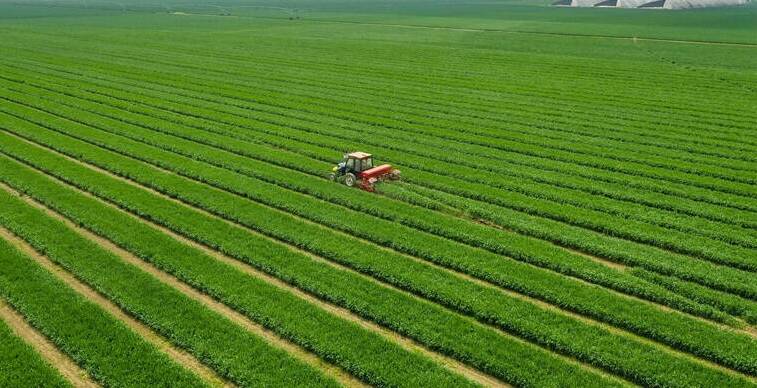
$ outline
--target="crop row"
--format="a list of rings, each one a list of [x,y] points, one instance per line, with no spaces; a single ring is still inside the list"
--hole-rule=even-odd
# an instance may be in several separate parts
[[[353,222],[376,222],[362,213],[367,213],[393,222],[397,222],[474,246],[480,246],[495,253],[506,254],[516,258],[640,296],[645,297],[707,316],[712,313],[692,306],[648,288],[615,271],[580,256],[571,254],[531,239],[494,232],[480,225],[457,220],[452,217],[409,206],[360,192],[345,197],[341,188],[323,180],[221,151],[217,149],[152,132],[136,126],[126,126],[122,123],[109,121],[87,112],[72,112],[67,116],[81,122],[86,122],[112,132],[196,159],[200,160],[303,193],[309,194],[328,202],[329,207],[339,204],[358,211],[352,215],[360,219],[354,220],[343,217],[324,217],[313,210],[325,205],[316,201],[302,203],[298,212],[317,222],[324,222],[343,231],[354,233],[351,226]],[[242,154],[273,159],[281,163],[301,162],[302,158],[295,155],[284,158],[281,151],[271,151],[257,144],[234,141],[212,134],[187,128],[174,127],[168,123],[155,122],[154,127],[202,143],[218,145],[225,149]],[[129,155],[160,164],[170,158],[156,154],[148,148],[140,149],[131,148]],[[383,233],[375,232],[373,228],[367,231],[358,231],[357,234],[387,246],[399,240]],[[291,205],[282,200],[293,195],[284,191],[262,200],[267,204],[288,211]],[[482,256],[474,251],[457,253],[466,256]],[[122,111],[119,118],[128,120],[132,114]],[[408,253],[418,254],[418,248],[405,248]],[[457,252],[454,246],[441,251]],[[302,199],[293,197],[292,202],[302,202]],[[98,135],[89,135],[86,139],[96,139]],[[109,143],[111,147],[122,140],[116,140]],[[93,105],[89,112],[99,111]],[[489,256],[494,261],[500,260],[493,256]],[[399,231],[399,237],[407,232]],[[450,243],[442,241],[445,246]]]
[[[368,123],[378,124],[394,128],[399,127],[405,130],[416,131],[424,130],[422,123],[402,121],[398,114],[393,114],[387,119],[379,120],[380,116],[385,115],[386,107],[375,106],[372,110],[365,107],[356,110],[354,106],[355,102],[353,98],[338,102],[331,101],[323,102],[323,96],[319,98],[311,93],[310,98],[304,100],[291,93],[297,86],[291,85],[291,78],[287,87],[279,86],[276,90],[286,90],[286,99],[272,99],[279,104],[286,104],[300,100],[300,105],[305,103],[312,109],[317,109],[321,116],[333,116],[343,119],[356,120],[362,117]],[[484,142],[492,137],[504,140],[513,140],[523,143],[566,151],[580,152],[590,156],[601,156],[605,158],[618,159],[626,163],[639,161],[639,155],[637,151],[619,150],[608,153],[607,148],[594,146],[589,142],[583,142],[572,137],[558,141],[547,139],[534,140],[535,135],[533,127],[540,125],[531,123],[521,128],[522,134],[516,134],[513,119],[521,113],[508,113],[508,126],[507,131],[499,135],[488,132],[478,132],[466,133],[467,136],[476,135],[479,141]],[[710,164],[690,164],[688,169],[684,169],[685,162],[670,163],[668,157],[658,158],[650,165],[665,167],[658,171],[675,170],[682,169],[700,175],[706,173]],[[453,116],[449,116],[453,121],[445,120],[446,124],[442,127],[437,126],[425,128],[425,133],[438,134],[440,129],[452,130],[452,134],[462,131],[468,132],[471,130],[460,126],[458,111]],[[214,85],[229,84],[228,77],[215,76],[208,81]],[[259,93],[266,88],[260,79],[254,83],[254,92]],[[748,183],[750,178],[750,174],[743,174],[742,178],[727,174],[722,177],[729,179],[742,179]],[[175,73],[162,75],[154,74],[160,81],[177,77]],[[244,89],[246,93],[250,93],[251,89],[236,81],[235,90]],[[715,169],[709,172],[715,176],[723,173],[723,169]],[[148,67],[138,73],[155,72]],[[107,71],[115,71],[114,66],[110,64]],[[475,128],[481,128],[483,122],[479,121]],[[211,76],[205,75],[199,79],[205,79]],[[198,79],[196,74],[193,82]],[[327,99],[332,99],[337,96],[332,96]],[[334,107],[340,108],[335,111]]]
[[[80,170],[108,184],[107,192],[113,195],[128,197],[130,202],[118,202],[120,206],[132,208],[138,203],[140,208],[131,210],[145,217],[155,217],[192,239],[214,247],[320,297],[341,305],[433,348],[447,353],[508,381],[519,384],[536,381],[557,385],[567,379],[578,384],[601,385],[609,383],[595,375],[533,346],[526,345],[432,304],[421,301],[406,294],[379,285],[349,271],[339,270],[222,221],[171,202],[119,181],[74,166],[69,166],[71,171]],[[26,185],[27,192],[44,200],[94,229],[96,224],[74,209],[84,205],[59,200],[54,192],[47,191],[43,199],[39,188]],[[1,178],[11,184],[26,184],[30,181],[35,186],[42,180],[27,169],[12,162],[18,172],[15,179],[4,173]],[[196,286],[204,286],[210,277],[220,274],[217,269],[204,275],[191,270],[189,264],[174,263],[174,270],[189,270],[184,276],[191,277]],[[87,201],[79,195],[76,200],[112,215],[115,221],[128,222],[123,214],[112,211],[95,201]],[[227,285],[215,289],[216,293],[229,291]],[[240,276],[232,274],[228,284],[238,280]],[[205,263],[207,268],[220,268],[212,263]],[[344,337],[343,341],[353,341],[353,337]],[[8,159],[1,158],[2,163],[9,163]],[[233,303],[245,304],[244,299]],[[238,294],[233,297],[243,299]]]
[[[595,135],[586,134],[575,128],[589,125],[586,119],[579,121],[577,116],[567,121],[565,117],[551,118],[546,122],[552,124],[561,124],[559,131],[546,127],[542,129],[544,121],[534,122],[533,118],[535,114],[548,118],[551,113],[519,106],[520,102],[514,101],[503,105],[510,107],[518,105],[517,111],[497,112],[471,116],[472,107],[449,108],[443,110],[437,107],[426,107],[423,95],[413,95],[414,100],[403,103],[407,95],[378,95],[383,98],[392,97],[391,106],[380,105],[371,89],[356,80],[360,87],[359,94],[349,89],[341,91],[339,87],[329,87],[330,91],[339,90],[338,94],[323,95],[322,85],[312,81],[312,74],[306,77],[301,74],[280,74],[284,71],[279,67],[266,70],[266,66],[260,63],[255,70],[261,72],[261,76],[256,76],[254,83],[256,93],[262,90],[275,91],[286,89],[287,98],[296,98],[317,106],[333,107],[336,102],[342,118],[346,112],[348,117],[361,116],[370,113],[371,118],[376,118],[399,119],[408,126],[424,125],[449,129],[451,124],[458,128],[462,124],[473,125],[477,129],[489,128],[496,129],[506,123],[507,133],[486,131],[486,135],[495,137],[510,136],[520,133],[529,137],[518,137],[522,140],[532,139],[536,136],[542,136],[551,140],[568,140],[572,142],[590,144],[596,141]],[[720,162],[705,158],[706,164],[669,163],[672,157],[679,156],[679,160],[687,161],[692,158],[690,152],[678,151],[683,155],[676,155],[671,144],[662,153],[644,152],[637,146],[633,148],[634,154],[628,154],[636,160],[643,154],[647,154],[654,160],[655,165],[676,169],[684,167],[698,171],[704,169],[716,174],[722,174],[724,170],[710,169],[710,166],[720,165],[733,166],[739,169],[750,169],[751,165],[745,161],[740,163],[733,159],[726,159]],[[602,148],[595,148],[596,151],[604,153],[616,151],[609,155],[617,157],[628,153],[628,139],[620,139],[619,144],[615,145],[612,139],[607,139]],[[168,79],[176,77],[176,71],[156,73],[155,68],[149,66],[139,71],[153,73],[153,77]],[[210,78],[216,83],[229,83],[228,78],[209,75],[207,65],[202,76],[206,79]],[[243,82],[249,74],[240,74],[235,83],[240,87],[249,82]],[[645,147],[657,147],[661,146],[647,139]],[[700,152],[712,153],[714,149],[710,146]],[[443,103],[437,98],[429,101],[437,105]],[[373,87],[379,94],[382,90],[378,85]],[[319,78],[328,78],[328,74],[323,74]],[[507,119],[497,119],[503,114]],[[701,158],[692,161],[702,163]],[[605,126],[614,124],[602,122]],[[355,103],[360,103],[359,108],[355,107]],[[598,118],[593,112],[592,119]],[[607,131],[599,133],[607,136]],[[109,66],[108,71],[116,70]],[[573,117],[579,113],[570,113]],[[179,69],[185,71],[195,69]]]
[[[68,140],[77,144],[75,154],[87,161],[127,176],[140,183],[226,218],[362,271],[446,305],[472,314],[487,322],[505,321],[513,315],[501,311],[504,302],[509,300],[496,290],[484,288],[400,255],[374,248],[348,236],[330,233],[315,225],[310,225],[222,191],[212,190],[203,185],[157,170],[145,171],[149,167],[92,149],[85,143]],[[651,306],[635,303],[628,299],[613,301],[615,294],[584,286],[562,277],[541,273],[535,277],[528,275],[528,267],[504,261],[502,265],[512,266],[508,281],[510,287],[522,288],[530,283],[532,293],[540,287],[546,291],[560,283],[561,295],[548,292],[540,296],[548,298],[563,306],[577,306],[582,314],[603,311],[602,318],[697,354],[713,354],[712,358],[741,370],[751,363],[748,350],[735,351],[750,343],[749,337],[720,330],[698,320],[663,312]],[[213,172],[206,181],[211,184],[227,174],[220,170],[204,168]],[[48,133],[42,143],[49,144],[55,133]],[[498,301],[496,305],[480,306],[485,300]],[[597,304],[597,297],[604,294],[608,301]],[[28,153],[14,154],[18,158],[29,159]],[[198,163],[186,159],[186,169]],[[582,294],[586,294],[586,301],[581,304]],[[694,333],[709,332],[701,337]],[[92,153],[86,157],[81,154],[85,152]]]
[[[607,172],[584,166],[577,170],[575,165],[572,166],[568,163],[519,154],[516,152],[512,152],[515,156],[502,159],[502,155],[507,155],[510,151],[501,151],[494,154],[491,150],[482,154],[478,151],[469,148],[480,146],[457,143],[461,147],[467,147],[466,152],[476,154],[497,160],[503,160],[510,164],[521,165],[533,165],[541,170],[545,169],[558,172],[563,176],[576,174],[594,180],[599,180],[606,182],[621,183],[616,176]],[[641,186],[635,185],[645,190],[651,190],[659,192],[671,192],[677,196],[692,197],[696,199],[702,199],[711,202],[733,206],[750,208],[754,205],[746,204],[738,204],[743,200],[726,194],[720,194],[716,196],[699,192],[703,191],[695,188],[682,186],[680,190],[671,191],[674,187],[669,183],[665,185],[656,185],[650,186],[648,183]],[[605,190],[600,192],[601,194],[623,199],[627,199],[627,195],[622,188],[634,183],[640,179],[630,176],[625,176],[622,181],[623,187],[616,185],[617,189],[609,193]],[[734,218],[738,219],[741,217],[730,217],[726,214],[721,214],[717,211],[712,211],[704,213],[699,208],[695,202],[694,204],[685,207],[685,212],[694,212],[693,214],[704,214],[727,222]],[[645,195],[640,203],[650,203],[654,206],[660,207],[660,199],[651,195]],[[672,207],[680,211],[681,207],[680,202],[672,198],[661,208]],[[448,147],[448,142],[437,140],[430,142],[434,147]],[[99,76],[94,79],[89,79],[77,77],[79,82],[103,82]],[[597,189],[591,185],[583,185],[583,189],[595,192]],[[516,174],[523,175],[521,171],[511,169],[511,174],[516,171]],[[119,88],[124,88],[122,79],[117,84]],[[551,179],[551,184],[564,185],[557,181]],[[71,78],[70,70],[63,72]],[[527,163],[522,162],[526,159],[534,161]],[[204,100],[207,101],[205,94],[201,94]],[[417,139],[419,136],[415,136],[411,139]],[[429,142],[427,141],[420,144],[428,144]],[[492,163],[485,163],[486,167]],[[638,191],[634,197],[639,196]],[[45,69],[47,72],[52,71],[49,69]],[[203,90],[208,91],[207,86]],[[377,131],[381,128],[373,128]],[[674,186],[679,186],[679,184],[672,184]],[[589,170],[592,174],[587,175]],[[585,169],[587,172],[580,172]],[[214,89],[218,86],[214,84]],[[234,100],[230,103],[234,104]],[[238,101],[235,105],[239,105]]]
[[[378,292],[376,283],[344,271],[336,271],[330,266],[323,267],[311,260],[300,261],[291,251],[284,249],[283,256],[263,257],[245,251],[239,241],[251,239],[249,234],[222,221],[145,192],[129,184],[114,180],[56,156],[41,153],[33,147],[25,150],[24,155],[35,160],[29,162],[44,166],[51,173],[89,190],[95,194],[113,200],[119,205],[198,241],[217,248],[314,293],[362,314],[371,315],[378,321],[389,325],[401,319],[400,330],[409,331],[418,326],[426,327],[436,320],[437,315],[428,310],[419,323],[412,309],[408,317],[402,318],[405,308],[395,299],[385,299],[385,291]],[[586,324],[517,299],[497,297],[496,303],[483,293],[478,293],[478,303],[507,311],[507,321],[492,317],[487,319],[492,323],[559,352],[566,353],[641,383],[686,384],[680,378],[713,381],[712,374],[738,380],[730,383],[739,383],[740,378],[669,353],[651,345],[613,334],[598,326]],[[442,293],[437,296],[448,299],[447,304],[452,306],[454,293],[468,294],[472,290],[451,286],[444,292],[440,286],[443,280],[438,277],[429,281],[421,281],[426,276],[417,265],[418,272],[393,271],[399,282],[422,282]],[[440,343],[465,341],[469,336],[460,335],[478,326],[466,322],[466,328],[449,338],[432,326],[428,328]],[[502,351],[501,346],[491,339],[476,343],[479,351]],[[169,180],[170,176],[159,177],[159,171],[144,166],[142,170],[151,175],[155,182]],[[4,139],[3,151],[11,151],[11,144]],[[266,222],[276,228],[279,223],[269,218]],[[383,306],[387,306],[387,313],[381,314],[376,312]],[[681,368],[681,373],[671,374],[670,370]],[[526,364],[518,360],[518,369]],[[292,224],[284,224],[282,228],[291,228]],[[117,192],[129,192],[128,197]],[[437,309],[426,303],[427,309]],[[387,264],[401,266],[401,262]],[[534,364],[539,370],[544,365]],[[482,348],[482,342],[490,346]],[[246,209],[237,209],[245,214]],[[268,252],[275,252],[270,246]]]
[[[247,386],[263,384],[274,386],[308,385],[313,383],[326,386],[336,386],[335,382],[228,320],[142,271],[80,236],[60,222],[51,218],[2,191],[0,205],[0,222],[58,264],[175,344],[185,348],[220,374],[237,384]],[[66,335],[84,342],[81,347],[94,338],[102,338],[102,343],[88,357],[100,357],[103,361],[89,367],[95,378],[112,375],[119,380],[141,386],[156,384],[157,375],[166,380],[161,384],[197,385],[188,376],[180,374],[181,368],[167,362],[165,357],[150,356],[155,351],[135,343],[136,334],[116,334],[127,329],[112,326],[103,327],[98,323],[105,315],[90,309],[76,314],[66,311],[67,306],[87,305],[57,297],[53,289],[65,289],[57,284],[51,284],[43,291],[32,292],[26,297],[39,299],[33,310],[29,304],[29,314],[55,314],[65,318],[59,322],[58,331],[48,334],[54,341],[66,339]],[[26,282],[41,283],[20,266],[4,266],[19,270],[7,282],[20,288]],[[19,306],[19,310],[26,315],[26,304]],[[118,336],[132,340],[116,342]],[[73,358],[84,357],[84,353],[76,353]],[[64,349],[75,346],[61,343]],[[19,299],[20,303],[31,303],[26,299]],[[197,327],[203,327],[202,333],[198,333]],[[108,368],[116,368],[114,372],[108,372]]]
[[[732,253],[721,253],[718,255],[713,254],[712,251],[715,248],[709,248],[705,256],[714,260],[729,263],[734,264],[738,266],[749,266],[751,261],[748,259],[751,254],[749,250],[745,250],[736,248],[731,248],[728,250]],[[698,249],[687,249],[685,250],[678,245],[677,244],[678,249],[684,250],[684,253],[690,253],[691,251],[700,252],[702,248]],[[647,235],[649,239],[659,239],[660,237],[656,234],[650,231]],[[670,239],[668,239],[659,244],[663,244],[663,247],[670,243]],[[501,197],[498,201],[502,202]],[[523,203],[527,203],[524,199]],[[748,240],[745,236],[745,241]],[[698,244],[701,245],[707,245],[705,244]],[[529,210],[534,211],[531,209],[527,209]],[[479,195],[482,193],[478,193]],[[630,231],[627,233],[631,233]]]
[[[197,61],[197,58],[188,56],[187,53],[195,49],[193,48],[185,48],[181,50],[183,51],[178,51],[171,53],[171,57],[174,61],[178,58],[185,59],[185,63],[193,63]],[[254,59],[257,63],[262,61],[270,62],[270,58],[265,56],[268,52],[262,52],[256,51]],[[151,51],[150,58],[161,57],[165,57],[165,46],[161,46],[159,51]],[[324,68],[332,72],[334,67],[345,66],[345,64],[341,63],[330,63],[325,65],[321,65],[320,68]],[[415,74],[413,78],[400,80],[400,86],[404,86],[413,81],[419,74]],[[597,107],[596,102],[595,104],[596,99],[591,99],[591,106],[587,106],[586,108],[592,108],[591,111],[596,112],[598,108],[602,110],[602,107]],[[280,62],[276,62],[277,68],[277,72],[281,69],[285,67],[285,63],[281,62],[282,61],[281,57],[273,57]],[[378,71],[385,77],[394,75],[402,73],[397,73],[396,68],[393,68],[391,73],[384,74],[384,72]],[[712,117],[712,112],[708,112],[709,116],[697,117],[698,122],[701,124],[702,120]],[[117,51],[117,53],[122,54],[124,58],[134,58],[127,55],[123,55],[123,51],[128,48],[122,48]],[[104,52],[108,48],[113,49],[111,40],[107,46],[100,46]],[[574,89],[566,90],[565,88],[561,94],[561,98],[565,98],[564,94],[568,93],[569,95]],[[355,71],[350,67],[346,67],[340,74],[344,74],[346,72]],[[360,70],[360,75],[362,76],[359,81],[364,81],[366,77],[364,71]],[[552,109],[559,109],[561,104],[553,103],[551,106]],[[634,105],[634,112],[633,110],[635,116],[639,114],[638,105]],[[438,77],[440,76],[444,77],[449,75],[446,73],[443,75],[439,75],[434,78],[435,83],[437,83],[439,79]],[[666,109],[661,112],[669,116],[671,113],[670,109]],[[311,60],[307,67],[310,69],[319,64],[313,64]],[[330,74],[326,73],[324,74],[318,73],[318,79],[320,79],[324,76],[328,76]],[[206,50],[203,54],[202,58],[208,58],[208,54]],[[228,60],[230,55],[224,54],[224,59]],[[686,118],[691,118],[689,111],[687,111]],[[587,94],[579,90],[581,96],[585,96]],[[524,98],[522,92],[519,96],[520,100]],[[512,87],[515,86],[511,83],[508,83],[508,87]],[[246,58],[245,63],[249,63],[250,58]],[[292,58],[288,58],[287,62],[292,62]],[[499,89],[497,94],[498,96],[502,93]],[[539,95],[539,98],[543,100],[544,96]],[[533,88],[525,90],[533,92]],[[693,108],[690,104],[683,104]],[[613,109],[617,109],[617,106],[613,105]],[[121,62],[121,59],[117,59],[116,62]],[[712,124],[707,127],[712,129]],[[565,100],[561,100],[562,103],[565,103]],[[207,70],[207,68],[202,68],[202,70]],[[459,92],[456,92],[457,96],[459,96]],[[655,107],[660,109],[659,105]],[[684,141],[687,139],[678,139]],[[381,83],[385,84],[386,80]],[[214,59],[218,60],[218,56]],[[596,77],[594,77],[594,81],[596,81]],[[595,114],[599,115],[599,111]],[[690,134],[687,131],[686,135]],[[707,136],[706,133],[702,135]],[[113,60],[109,61],[113,63]],[[111,54],[114,55],[119,55],[117,54]],[[143,50],[145,48],[140,48]],[[679,119],[676,120],[680,121]]]
[[[13,387],[31,386],[57,388],[71,387],[70,383],[66,380],[28,344],[14,334],[6,323],[0,318],[0,386]],[[2,251],[2,264],[12,260],[15,252],[8,253],[8,246],[0,237],[0,251]],[[4,302],[0,301],[0,308],[4,308]]]
[[[382,84],[366,85],[364,80],[358,79],[349,87],[332,86],[339,78],[327,73],[319,73],[315,81],[312,73],[305,77],[300,70],[288,72],[280,66],[257,63],[253,70],[248,67],[240,68],[238,62],[223,63],[224,69],[237,71],[235,83],[243,82],[255,74],[255,90],[280,90],[284,84],[289,98],[307,98],[310,104],[332,106],[335,102],[339,104],[341,112],[364,114],[369,111],[372,117],[401,118],[416,120],[423,124],[435,126],[433,117],[442,118],[437,124],[444,124],[445,119],[453,118],[457,128],[462,123],[473,125],[478,129],[485,128],[495,129],[506,123],[507,135],[513,135],[514,131],[533,137],[540,136],[555,140],[560,139],[588,143],[596,136],[609,136],[604,127],[597,127],[598,132],[591,134],[582,133],[577,127],[597,126],[588,122],[589,117],[577,116],[581,112],[569,111],[570,120],[563,114],[553,117],[555,110],[560,110],[560,105],[549,104],[550,111],[544,109],[534,110],[520,101],[499,101],[500,109],[517,107],[517,110],[483,112],[479,115],[473,115],[485,102],[477,101],[475,105],[444,109],[433,106],[453,103],[427,96],[436,92],[422,89],[411,95],[406,92],[400,95],[387,93]],[[212,77],[215,82],[230,83],[229,79],[211,75],[214,71],[207,66],[195,65],[178,67],[163,60],[159,64],[166,68],[158,73],[155,65],[142,68],[142,72],[148,71],[160,79],[176,77],[177,70],[166,72],[168,68],[177,67],[179,73],[190,71],[203,74],[204,78]],[[668,146],[656,162],[675,169],[681,168],[680,164],[669,164],[669,159],[677,154],[670,149],[677,144],[680,148],[680,142],[669,144],[652,142],[647,137],[640,139],[646,146],[657,147],[664,145]],[[605,152],[616,149],[621,153],[628,152],[629,139],[623,138],[616,146],[609,137],[598,151]],[[542,124],[531,121],[519,122],[515,118],[532,119],[534,114],[538,114],[548,122],[562,124],[559,130],[537,128]],[[339,90],[338,94],[325,95],[319,82],[329,82],[329,91]],[[375,97],[392,99],[391,106],[379,105]],[[603,118],[603,124],[616,127],[622,125]],[[751,169],[750,164],[744,162],[735,164],[742,168]],[[712,145],[699,151],[706,153],[713,153]],[[684,160],[691,157],[690,152],[681,152]],[[166,54],[157,54],[150,59],[166,58]],[[513,124],[526,124],[525,129],[514,128]],[[597,120],[597,112],[593,109],[590,119]],[[743,143],[728,144],[731,148],[743,146]],[[688,165],[689,168],[701,169],[707,166]],[[360,110],[355,110],[355,102],[361,102]],[[709,165],[718,165],[716,161],[707,159]],[[632,127],[635,132],[644,132],[641,128]],[[731,164],[736,163],[734,159],[725,159]],[[633,150],[637,152],[643,151],[637,146]],[[486,131],[486,135],[495,135],[491,131]],[[581,136],[590,136],[584,142]],[[139,62],[136,66],[144,66],[144,62]],[[218,66],[217,60],[213,59],[212,63]],[[359,86],[359,93],[352,91]],[[201,59],[195,57],[193,64]],[[623,127],[629,131],[627,122]],[[721,174],[723,170],[712,170]],[[649,128],[650,122],[643,122]],[[347,101],[354,105],[344,105]],[[117,68],[129,68],[122,65]],[[508,119],[499,119],[503,115]],[[640,155],[634,155],[637,160]],[[504,133],[496,132],[500,136]]]
[[[167,386],[174,384],[196,387],[206,386],[201,380],[174,362],[115,318],[55,277],[31,259],[15,249],[4,239],[0,237],[0,292],[5,300],[33,326],[91,375],[93,379],[104,385],[141,386],[152,384]],[[45,219],[37,219],[38,224],[24,223],[27,209],[15,198],[4,191],[0,191],[0,225],[27,239],[35,239],[36,248],[52,256],[56,251],[72,248],[52,245],[43,238]],[[68,244],[77,242],[68,240]]]
[[[689,248],[683,247],[686,236],[675,235],[662,242],[663,247],[671,248],[667,245],[673,245],[673,247],[686,253],[694,252],[699,253],[699,255],[723,262],[736,263],[736,265],[749,265],[748,260],[746,264],[737,262],[744,256],[748,256],[747,254],[743,254],[738,248],[716,247],[710,248],[703,252],[702,253],[702,248]],[[656,234],[653,238],[654,233],[650,232],[642,235],[644,239],[649,240],[655,238],[660,238]],[[744,244],[749,244],[750,238],[746,237],[742,240]],[[625,231],[625,235],[621,234],[623,238],[633,231]],[[682,243],[677,243],[680,239],[685,239]],[[693,242],[689,241],[689,245],[695,245]],[[730,251],[725,253],[722,252],[723,250]],[[595,217],[595,219],[601,219],[601,217]],[[713,252],[717,248],[719,252]],[[599,228],[598,226],[594,226],[595,228]]]
[[[558,245],[580,250],[616,262],[695,282],[713,289],[727,292],[750,299],[747,303],[753,303],[757,298],[756,288],[743,285],[754,283],[754,274],[724,267],[701,261],[697,262],[689,258],[648,247],[638,246],[622,240],[593,235],[581,229],[564,225],[553,221],[541,222],[533,216],[524,216],[508,209],[480,201],[467,201],[453,195],[431,189],[402,185],[406,192],[400,195],[419,202],[424,202],[450,209],[504,228],[539,237]],[[397,195],[390,191],[389,195]]]
[[[720,274],[721,270],[715,271],[711,270],[707,270],[702,272],[711,274],[716,273]],[[244,145],[244,149],[253,148],[256,146],[252,144]],[[299,160],[294,160],[295,164],[298,163],[301,165],[301,159],[297,159]],[[737,282],[735,283],[742,284],[749,284],[748,280],[747,282]],[[491,245],[491,242],[488,242],[483,245]],[[725,284],[731,284],[734,282],[730,282],[726,281]],[[129,115],[126,113],[122,113],[122,117],[124,115]],[[108,126],[108,128],[112,128],[112,126]],[[450,228],[453,230],[456,228]],[[115,126],[118,127],[118,125]]]
[[[0,178],[15,189],[31,196],[81,225],[109,239],[140,257],[243,313],[256,322],[327,360],[339,365],[374,385],[415,386],[424,382],[440,385],[462,386],[468,384],[421,356],[405,351],[398,346],[322,310],[291,294],[218,261],[193,248],[189,247],[126,215],[97,201],[58,184],[6,159],[2,163],[15,167]]]
[[[531,129],[531,132],[533,132],[533,129]],[[162,75],[161,78],[163,78]],[[170,76],[169,75],[169,77],[170,77]],[[256,84],[256,86],[257,86],[257,85]]]
[[[310,78],[312,84],[322,80],[326,82],[336,79],[333,69],[342,67],[344,71],[338,72],[361,86],[386,84],[389,80],[394,81],[403,93],[410,93],[414,96],[422,96],[422,93],[413,93],[409,87],[419,90],[430,81],[439,84],[448,78],[450,68],[446,66],[444,74],[417,74],[408,75],[398,72],[395,67],[390,71],[379,69],[370,76],[381,75],[381,81],[368,77],[364,70],[365,64],[352,66],[345,64],[319,64],[309,60],[307,66],[289,56],[273,55],[269,52],[256,52],[252,58],[225,53],[220,56],[200,55],[195,52],[196,48],[187,48],[180,51],[165,53],[165,46],[159,50],[150,50],[150,58],[159,59],[163,63],[170,66],[179,66],[190,69],[208,70],[195,64],[199,61],[210,60],[217,62],[221,66],[232,68],[237,72],[241,63],[248,64],[251,60],[265,69],[269,64],[290,75],[297,76],[296,72],[305,67],[314,71],[316,76]],[[449,89],[441,85],[439,91],[429,91],[434,95],[443,98],[436,104],[450,104],[460,100],[460,92],[472,93],[476,100],[486,105],[496,105],[491,102],[502,102],[502,97],[513,91],[518,91],[516,97],[542,109],[543,113],[550,114],[549,107],[554,111],[562,111],[569,113],[571,108],[582,112],[590,110],[598,114],[594,117],[608,118],[605,112],[612,112],[612,116],[617,116],[619,112],[634,113],[634,118],[627,114],[621,115],[627,119],[632,119],[647,112],[638,110],[638,105],[634,105],[635,109],[618,107],[617,104],[611,107],[613,100],[603,100],[608,102],[607,106],[597,105],[596,99],[587,99],[587,91],[596,92],[594,85],[589,91],[579,84],[570,89],[563,88],[565,92],[560,94],[560,102],[566,103],[566,107],[561,107],[549,90],[540,90],[532,88],[532,84],[520,85],[521,77],[526,76],[525,69],[518,69],[521,73],[517,75],[503,74],[507,81],[507,88],[499,88],[494,92],[487,92],[479,88],[466,87]],[[696,109],[699,104],[693,104],[690,115],[678,115],[672,107],[665,104],[655,107],[656,116],[644,121],[647,125],[654,124],[654,120],[661,121],[662,114],[676,121],[684,129],[691,132],[692,128],[684,127],[687,121],[704,128],[712,128],[722,130],[734,124],[711,122],[714,116],[721,113],[717,111],[707,111],[705,115],[697,115]],[[114,50],[110,41],[107,45],[101,46],[103,52],[115,59],[120,57],[128,58],[128,54],[123,51],[133,49],[124,47]],[[585,103],[577,105],[566,100],[572,95],[586,99]],[[241,76],[258,70],[247,66],[242,68],[244,73],[237,73]],[[730,134],[733,145],[738,145],[738,131]],[[737,109],[733,115],[727,115],[728,121],[740,116]],[[716,132],[702,133],[704,137],[711,136]],[[508,106],[499,105],[498,109],[508,109]],[[640,130],[651,133],[650,128]],[[629,126],[628,121],[620,127]],[[529,104],[521,107],[528,110]],[[675,140],[687,141],[684,137]],[[480,85],[487,87],[486,81]],[[457,98],[449,99],[455,94]],[[665,132],[656,136],[669,134]],[[532,70],[538,74],[539,70]],[[616,112],[615,107],[621,110]],[[474,79],[468,75],[469,80]],[[638,102],[644,104],[644,100]]]
[[[717,307],[721,310],[737,316],[743,317],[745,320],[753,325],[757,325],[757,302],[746,300],[737,296],[731,295],[715,290],[710,289],[697,284],[647,271],[643,269],[638,268],[631,271],[634,275],[651,281],[661,285],[680,295],[684,295],[692,300]]]

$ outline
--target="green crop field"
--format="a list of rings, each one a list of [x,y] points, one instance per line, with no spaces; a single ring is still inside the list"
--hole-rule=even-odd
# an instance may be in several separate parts
[[[757,386],[757,5],[679,11],[551,7],[547,0],[354,0],[224,0],[203,3],[174,0],[0,0],[0,387],[297,386],[463,387],[468,386],[633,386],[726,387]],[[401,180],[378,182],[373,193],[330,180],[329,174],[346,152],[363,151],[401,171]]]

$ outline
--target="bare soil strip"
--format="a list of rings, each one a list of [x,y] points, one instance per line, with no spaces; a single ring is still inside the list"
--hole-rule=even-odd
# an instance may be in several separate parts
[[[4,300],[0,299],[0,317],[11,329],[13,333],[27,343],[63,376],[67,380],[75,387],[80,388],[90,388],[99,387],[96,383],[91,380],[86,371],[80,368],[76,363],[63,353],[47,338],[27,323],[21,315],[10,307]],[[0,238],[6,238],[8,233],[0,229]]]
[[[66,218],[32,199],[27,197],[20,196],[24,202],[44,212],[49,216],[62,222],[69,228],[114,254],[126,262],[148,273],[162,282],[176,289],[185,295],[201,303],[211,310],[225,317],[236,324],[261,337],[271,345],[283,349],[296,358],[326,372],[344,385],[350,387],[362,387],[366,385],[337,367],[327,363],[299,346],[281,338],[275,333],[261,326],[234,310],[206,295],[126,251],[109,241],[75,224]],[[189,359],[180,363],[195,362],[195,367],[204,369],[203,372],[212,374],[215,378],[216,386],[222,379],[216,376],[214,372],[194,359],[191,355],[180,350],[175,349],[162,339],[156,338],[150,341],[161,341],[165,347],[170,347],[170,349],[160,349],[167,352],[174,351]],[[0,188],[19,197],[19,193],[0,182]],[[144,337],[158,336],[153,332],[146,333],[141,330],[135,330]],[[223,385],[229,386],[232,385],[224,381]],[[97,298],[104,299],[101,295],[97,294]],[[134,321],[135,325],[143,326],[139,323]],[[107,299],[104,303],[110,303]],[[113,304],[113,308],[118,308]]]
[[[229,387],[234,386],[225,381],[209,368],[198,361],[190,354],[173,346],[151,329],[123,312],[120,308],[53,262],[48,258],[40,254],[23,240],[17,237],[0,226],[0,236],[8,241],[22,252],[77,292],[106,311],[149,342],[176,362],[199,376],[208,384],[215,387]],[[74,229],[71,224],[67,225]]]

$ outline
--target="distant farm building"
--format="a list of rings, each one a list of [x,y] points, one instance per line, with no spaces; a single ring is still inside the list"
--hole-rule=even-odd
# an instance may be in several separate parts
[[[682,9],[729,6],[743,5],[747,4],[750,0],[558,0],[552,4],[558,6],[583,7],[605,7],[628,8],[676,9]]]

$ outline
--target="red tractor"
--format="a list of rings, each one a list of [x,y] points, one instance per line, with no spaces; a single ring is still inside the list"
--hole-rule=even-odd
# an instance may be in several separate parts
[[[343,181],[347,186],[352,187],[358,185],[362,189],[371,192],[375,191],[374,183],[386,180],[398,180],[400,177],[400,171],[387,164],[374,167],[372,155],[364,152],[353,152],[344,155],[343,159],[338,165],[333,168],[332,173],[329,174],[329,178],[334,181]]]

